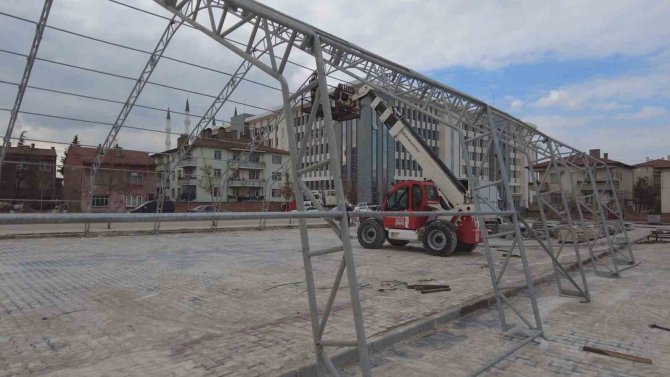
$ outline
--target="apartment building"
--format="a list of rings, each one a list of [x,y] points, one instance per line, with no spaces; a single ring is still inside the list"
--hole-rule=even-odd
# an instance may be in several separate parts
[[[92,212],[125,212],[139,205],[144,202],[155,198],[155,189],[157,181],[155,161],[145,152],[130,150],[126,150],[117,145],[109,150],[105,156],[95,176],[92,197],[89,201],[90,176],[93,163],[100,149],[71,145],[64,160],[63,173],[64,197],[69,212],[88,212],[90,202]]]
[[[550,201],[560,204],[560,186],[564,188],[570,196],[586,197],[585,202],[590,204],[592,197],[588,196],[593,193],[592,185],[582,171],[577,168],[562,167],[558,172],[552,172],[539,189],[544,192],[556,192],[550,195]],[[601,155],[601,149],[590,149],[589,155],[605,163],[609,166],[615,191],[622,206],[632,205],[633,177],[633,167],[624,163],[609,158],[608,152]],[[607,171],[603,168],[597,168],[594,173],[596,186],[601,195],[601,201],[609,203],[615,198],[612,191],[607,185]],[[546,172],[549,161],[533,165],[535,172],[541,176]],[[571,164],[581,168],[585,163],[581,157],[577,156],[566,157]]]
[[[284,202],[281,191],[285,177],[288,158],[288,151],[261,145],[250,154],[244,153],[252,141],[247,131],[243,130],[243,123],[231,122],[232,126],[227,129],[223,127],[205,129],[199,138],[192,144],[188,153],[170,173],[165,195],[170,199],[178,201],[212,202],[269,201]],[[178,147],[154,155],[160,173],[169,157],[175,154],[189,140],[185,134],[178,139]],[[237,163],[236,163],[240,156],[248,156]],[[237,119],[248,116],[248,114],[240,114]]]
[[[641,179],[645,178],[658,195],[658,200],[660,200],[660,209],[661,213],[670,213],[670,155],[666,159],[662,158],[658,159],[648,159],[642,163],[634,165],[634,183]]]
[[[53,208],[59,193],[56,176],[56,163],[57,155],[54,148],[36,148],[35,144],[25,145],[21,144],[13,147],[9,144],[2,169],[2,179],[0,183],[0,201],[11,201],[17,204],[22,204],[25,208],[42,209]]]
[[[342,167],[342,175],[348,200],[378,204],[382,202],[385,194],[395,182],[406,180],[422,179],[422,168],[400,143],[390,137],[388,131],[369,106],[369,99],[363,99],[359,114],[350,114],[334,105],[335,91],[332,91],[334,126],[337,140],[341,147]],[[436,155],[440,157],[456,176],[467,180],[465,156],[461,148],[458,133],[437,123],[433,118],[395,101],[386,99],[396,108],[423,139]],[[252,133],[258,135],[269,130],[265,144],[288,150],[288,142],[285,123],[273,124],[274,115],[270,113],[247,118],[246,122]],[[520,206],[528,206],[528,178],[526,158],[509,150],[510,174],[515,203]],[[319,138],[317,143],[308,146],[306,153],[306,163],[329,158],[331,149],[323,135],[323,119],[318,117],[313,131]],[[333,189],[332,178],[325,168],[310,173],[304,178],[310,190],[328,191]],[[305,137],[305,128],[311,108],[311,104],[304,104],[296,108],[295,130],[299,141]],[[475,169],[484,169],[484,179],[491,179],[488,165],[481,168],[481,159],[484,148],[483,144],[479,147],[473,146],[469,148],[467,155]],[[464,128],[465,134],[472,137],[472,130]],[[440,118],[444,114],[434,113],[436,118]]]

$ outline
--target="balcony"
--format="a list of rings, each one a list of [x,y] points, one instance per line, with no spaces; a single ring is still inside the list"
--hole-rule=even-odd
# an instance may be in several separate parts
[[[198,158],[196,157],[186,157],[180,161],[177,165],[177,166],[182,167],[191,166],[196,167],[198,162]]]
[[[228,186],[233,187],[264,187],[265,185],[266,180],[264,179],[245,179],[231,178],[229,179],[228,180]]]
[[[177,182],[177,184],[181,186],[186,185],[196,185],[198,184],[198,180],[197,176],[194,176],[186,175],[184,176],[178,177]]]
[[[265,162],[261,161],[256,162],[252,161],[239,161],[229,160],[228,163],[228,167],[232,167],[237,166],[241,169],[256,169],[261,170],[265,168]]]

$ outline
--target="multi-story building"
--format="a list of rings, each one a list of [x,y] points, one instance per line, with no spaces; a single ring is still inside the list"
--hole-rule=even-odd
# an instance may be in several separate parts
[[[92,212],[124,212],[137,206],[144,202],[155,198],[155,189],[157,180],[156,171],[156,165],[153,159],[145,152],[121,149],[118,145],[108,151],[95,175],[94,186],[91,200],[89,200],[89,194],[91,167],[100,149],[71,145],[64,160],[63,172],[64,188],[64,196],[69,212],[87,212],[92,202]]]
[[[658,195],[657,200],[660,200],[660,209],[661,213],[670,213],[670,155],[665,159],[656,159],[650,160],[648,157],[645,162],[634,165],[634,182],[638,182],[639,179],[646,179],[648,185],[650,185]]]
[[[42,209],[53,208],[58,197],[58,189],[56,177],[56,163],[57,155],[54,148],[36,148],[35,144],[12,147],[10,143],[6,155],[5,160],[2,166],[2,179],[0,183],[0,201],[12,201],[16,204],[22,204],[25,208]]]
[[[422,168],[400,143],[390,137],[388,131],[369,106],[369,99],[363,99],[359,113],[352,115],[336,107],[332,98],[333,114],[337,139],[341,146],[342,160],[342,174],[348,201],[355,202],[381,203],[385,194],[395,182],[422,178]],[[389,100],[423,139],[436,155],[440,157],[456,176],[467,180],[467,171],[457,132],[441,125],[434,119],[402,104]],[[528,176],[526,159],[521,155],[510,151],[510,179],[515,200],[519,206],[527,206],[528,198]],[[323,119],[318,117],[312,132],[317,132],[318,142],[310,145],[306,153],[306,163],[329,158],[331,149],[323,135]],[[307,174],[304,179],[311,190],[328,191],[333,189],[332,178],[325,168]],[[272,126],[267,136],[266,145],[288,150],[288,143],[285,122]],[[306,104],[296,108],[295,131],[300,142],[305,136],[305,128],[312,105]],[[274,119],[274,115],[270,113],[247,118],[246,123],[255,135],[261,134]],[[483,152],[483,147],[469,147],[468,156],[474,165],[481,166],[480,160]],[[483,178],[493,180],[487,167],[483,167],[485,174]],[[435,118],[440,118],[443,114],[435,113]]]
[[[568,195],[573,196],[586,197],[585,202],[590,203],[592,199],[593,187],[584,173],[578,168],[584,166],[584,160],[578,156],[566,157],[570,164],[578,167],[561,167],[557,172],[551,172],[539,189],[544,192],[551,192],[549,201],[560,203],[560,187],[564,189]],[[588,155],[605,163],[609,166],[614,187],[621,205],[626,206],[632,204],[633,178],[633,167],[616,160],[609,159],[608,153],[601,154],[600,149],[591,149]],[[604,203],[609,203],[613,200],[614,196],[607,182],[607,171],[603,168],[597,168],[594,172],[596,186]],[[533,166],[535,172],[542,177],[551,162],[547,161]]]
[[[248,113],[233,117],[232,126],[227,129],[222,127],[214,129],[210,128],[203,130],[199,138],[194,141],[187,154],[170,173],[165,193],[168,198],[177,201],[215,202],[262,201],[283,202],[282,189],[286,172],[288,157],[287,151],[263,145],[257,148],[239,163],[235,162],[248,147],[252,141],[248,133],[243,127],[243,120],[239,125],[236,117],[247,117]],[[154,155],[157,163],[159,172],[163,170],[167,160],[176,153],[189,140],[185,134],[178,139],[178,148],[165,151]]]

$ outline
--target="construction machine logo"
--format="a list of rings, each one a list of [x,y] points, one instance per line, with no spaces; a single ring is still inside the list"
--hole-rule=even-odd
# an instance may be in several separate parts
[[[400,227],[409,228],[409,217],[396,217],[395,216],[394,221],[395,226]]]

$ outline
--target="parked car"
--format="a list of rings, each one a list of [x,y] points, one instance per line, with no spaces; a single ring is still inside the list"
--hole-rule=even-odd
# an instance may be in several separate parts
[[[358,203],[354,208],[353,210],[356,211],[375,211],[380,207],[377,205],[370,205],[367,203]]]
[[[132,213],[155,213],[157,208],[157,203],[156,199],[151,201],[148,201],[141,204],[128,212]],[[162,213],[175,213],[175,202],[168,200],[163,200]]]
[[[220,210],[217,210],[215,206],[211,205],[201,205],[196,207],[195,207],[188,210],[188,212],[217,212]]]
[[[314,211],[318,211],[318,208],[313,206],[305,206],[305,211],[307,212]],[[296,209],[293,210],[289,212],[298,212],[298,210]]]

